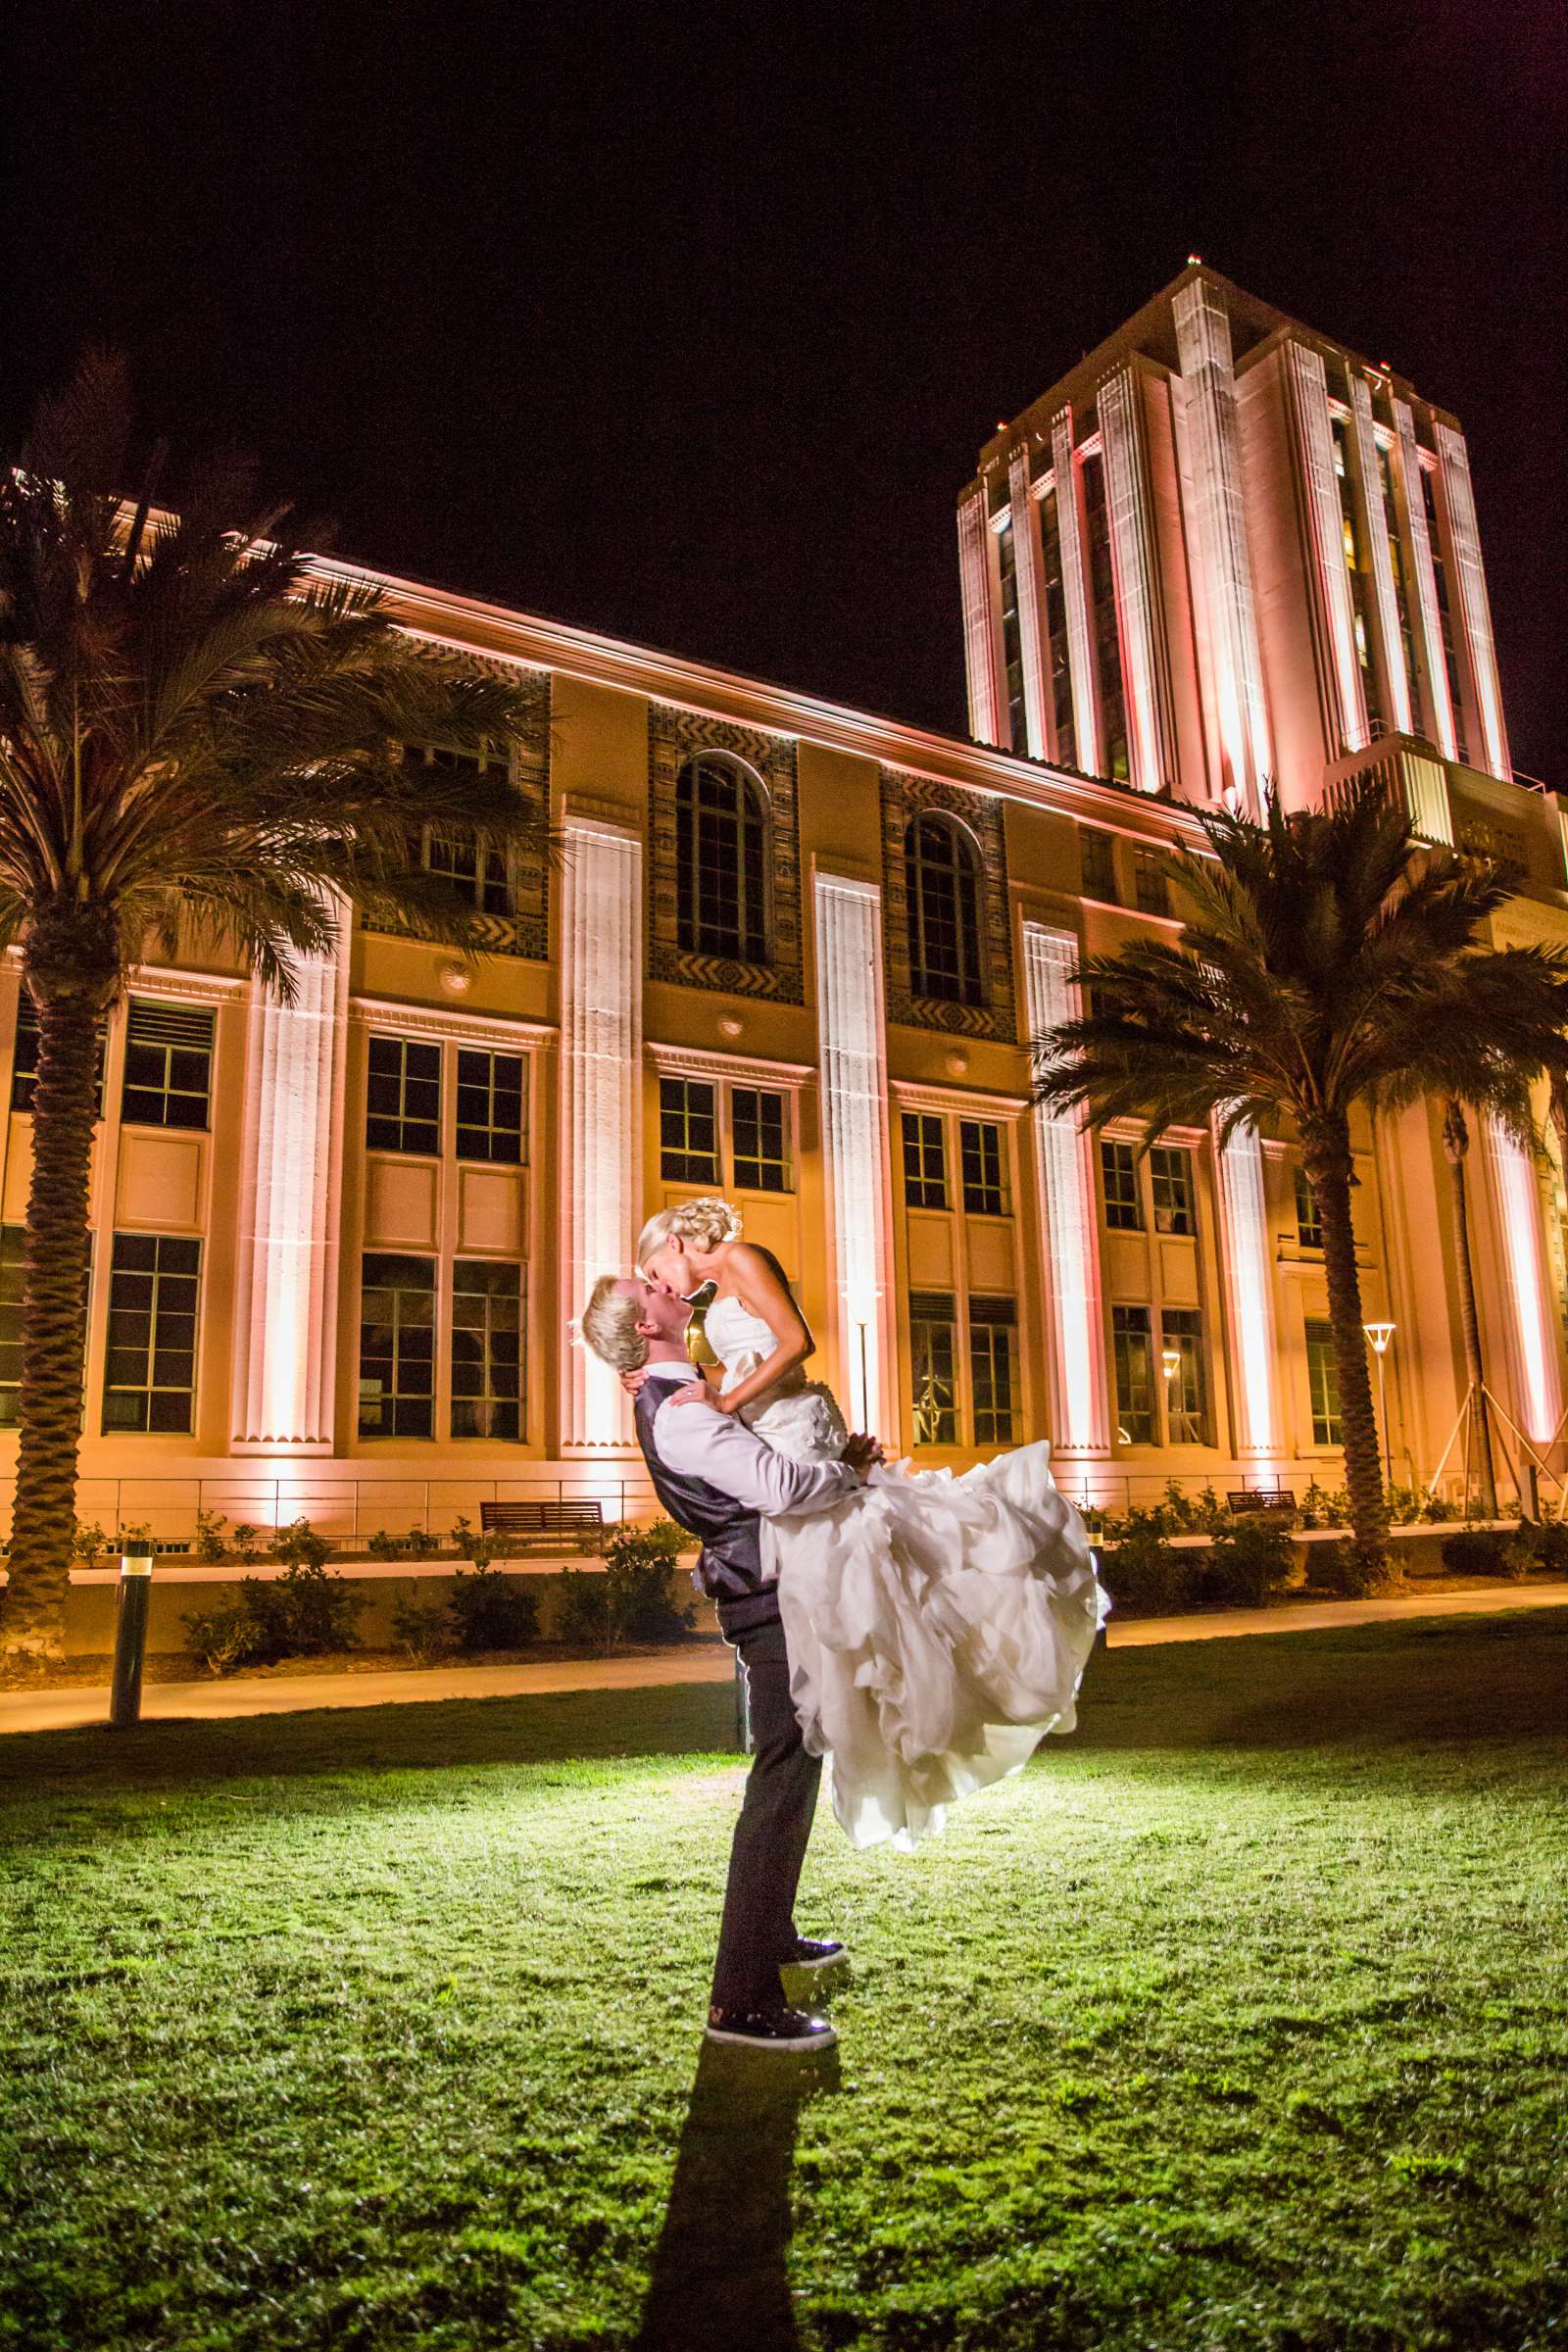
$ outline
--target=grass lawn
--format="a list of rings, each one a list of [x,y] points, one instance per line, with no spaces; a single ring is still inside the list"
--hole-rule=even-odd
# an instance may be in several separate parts
[[[0,2344],[30,2352],[311,2346],[808,2348],[1264,2347],[1281,2352],[1568,2345],[1568,1611],[1102,1652],[1092,1664],[1080,1736],[1052,1743],[1021,1781],[958,1808],[945,1841],[913,1858],[855,1856],[824,1818],[808,1860],[803,1925],[850,1936],[838,2067],[703,2051],[698,2036],[737,1776],[723,1688],[621,1691],[11,1738],[1,1741]]]

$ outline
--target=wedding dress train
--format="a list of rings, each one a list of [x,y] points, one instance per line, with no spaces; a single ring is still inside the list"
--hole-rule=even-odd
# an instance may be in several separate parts
[[[863,1491],[806,1519],[764,1521],[763,1565],[776,1576],[792,1670],[792,1694],[808,1750],[830,1755],[835,1816],[858,1847],[891,1841],[905,1849],[943,1826],[945,1807],[965,1794],[1021,1769],[1044,1735],[1074,1729],[1076,1691],[1108,1601],[1097,1580],[1082,1520],[1050,1477],[1048,1444],[1039,1441],[956,1475],[947,1471],[880,1472]],[[797,1458],[837,1458],[848,1433],[830,1390],[796,1373],[740,1416],[766,1444]],[[705,1331],[732,1389],[777,1345],[770,1328],[734,1298],[722,1298],[707,1313]]]

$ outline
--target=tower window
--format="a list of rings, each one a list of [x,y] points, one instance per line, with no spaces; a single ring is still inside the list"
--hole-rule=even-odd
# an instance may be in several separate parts
[[[761,963],[767,959],[765,806],[760,783],[738,759],[724,753],[705,753],[685,761],[676,780],[677,935],[681,949],[723,958]]]
[[[972,840],[962,828],[943,815],[925,813],[910,823],[906,836],[909,912],[910,981],[914,995],[975,1004],[984,1003],[978,858]]]

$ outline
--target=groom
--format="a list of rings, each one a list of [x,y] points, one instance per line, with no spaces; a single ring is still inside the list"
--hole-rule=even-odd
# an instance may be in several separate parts
[[[702,1378],[686,1347],[691,1304],[664,1288],[608,1275],[597,1284],[580,1322],[585,1345],[621,1375],[647,1368],[633,1404],[639,1441],[659,1498],[671,1516],[702,1539],[697,1579],[716,1603],[721,1632],[738,1651],[746,1674],[756,1752],[734,1835],[707,2034],[715,2040],[773,2050],[824,2049],[837,2039],[828,2020],[786,2003],[780,1967],[822,1968],[841,1956],[843,1945],[798,1936],[792,1911],[815,1804],[822,1760],[806,1752],[790,1696],[790,1670],[775,1586],[761,1576],[760,1517],[819,1511],[858,1489],[881,1451],[872,1438],[854,1437],[841,1462],[804,1463],[773,1452],[738,1420],[702,1401],[675,1397]]]

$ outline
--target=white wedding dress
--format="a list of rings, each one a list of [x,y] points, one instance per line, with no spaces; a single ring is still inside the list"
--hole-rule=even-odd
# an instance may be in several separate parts
[[[947,1471],[880,1472],[864,1490],[820,1512],[763,1522],[763,1571],[776,1575],[792,1671],[791,1690],[808,1749],[831,1756],[832,1802],[837,1819],[858,1847],[891,1841],[904,1849],[942,1828],[947,1804],[1021,1768],[1045,1734],[1074,1729],[1076,1690],[1109,1602],[1095,1575],[1084,1524],[1050,1477],[1048,1445],[1040,1441],[958,1475]],[[773,1449],[801,1459],[838,1458],[848,1439],[845,1423],[830,1390],[797,1372],[739,1415]],[[704,1328],[730,1389],[773,1351],[776,1336],[736,1298],[724,1296],[709,1307]]]

